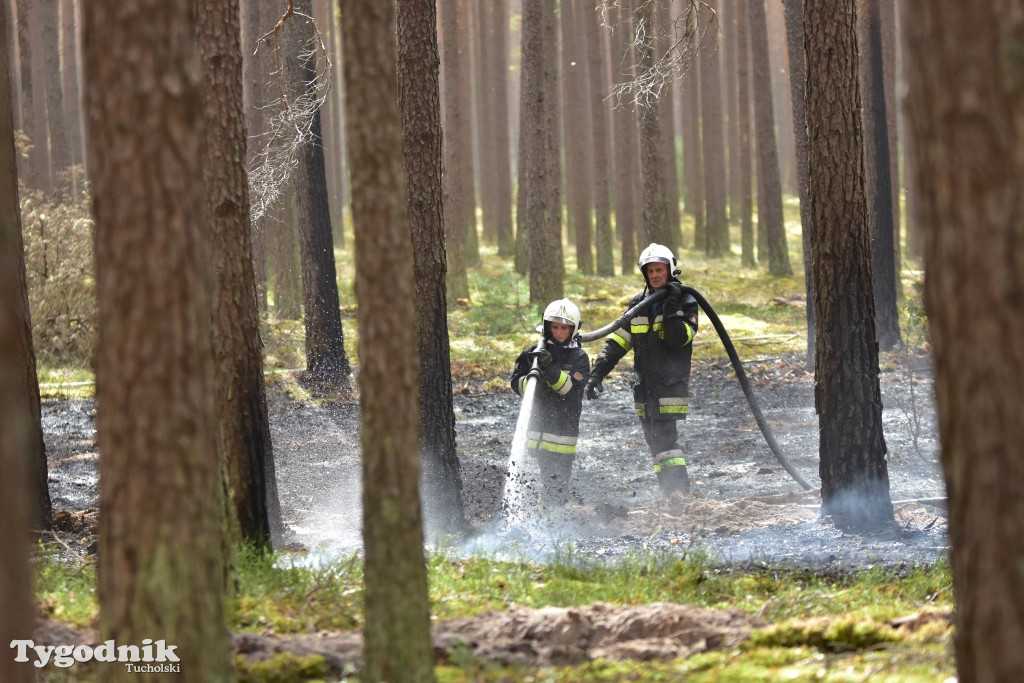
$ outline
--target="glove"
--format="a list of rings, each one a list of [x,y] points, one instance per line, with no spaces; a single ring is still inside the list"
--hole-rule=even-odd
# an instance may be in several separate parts
[[[603,379],[592,377],[588,382],[585,391],[586,397],[590,400],[597,399],[604,390],[602,384]]]
[[[665,289],[669,292],[665,300],[665,307],[668,309],[677,309],[682,298],[683,287],[678,281],[671,280],[665,284]]]
[[[546,370],[551,364],[553,360],[552,354],[546,349],[542,348],[531,351],[529,355],[537,361],[537,365],[540,370]]]

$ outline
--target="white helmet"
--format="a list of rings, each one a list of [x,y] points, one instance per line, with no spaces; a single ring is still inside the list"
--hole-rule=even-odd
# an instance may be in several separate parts
[[[572,330],[569,337],[570,340],[574,338],[579,331],[581,324],[581,316],[578,307],[568,299],[564,298],[550,303],[545,309],[543,315],[544,327],[544,331],[547,332],[547,322],[556,322],[571,326]]]
[[[663,263],[668,266],[670,277],[674,277],[682,273],[676,266],[677,262],[675,257],[669,248],[663,245],[652,243],[642,251],[638,260],[638,266],[643,274],[646,282],[647,280],[645,266],[650,263],[655,262]]]

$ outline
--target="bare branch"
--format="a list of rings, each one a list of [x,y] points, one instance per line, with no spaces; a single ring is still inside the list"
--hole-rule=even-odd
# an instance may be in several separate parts
[[[253,154],[249,177],[252,224],[256,227],[284,190],[293,170],[298,164],[298,154],[303,145],[314,141],[311,128],[315,114],[325,102],[330,88],[331,60],[320,31],[312,17],[296,10],[290,0],[284,13],[272,29],[258,39],[254,54],[264,45],[269,45],[273,52],[274,68],[270,75],[272,88],[278,93],[278,98],[260,108],[267,109],[268,129],[264,132],[250,136],[250,143],[257,151]],[[281,41],[287,31],[299,31],[296,19],[307,20],[311,24],[313,35],[295,55],[287,55]],[[287,59],[298,60],[305,70],[313,73],[312,80],[298,84],[288,84],[286,66]]]
[[[686,0],[682,12],[673,18],[670,26],[662,27],[655,26],[649,18],[655,15],[654,9],[665,4],[669,0],[640,0],[633,9],[634,29],[630,47],[639,54],[643,50],[652,50],[663,41],[668,46],[664,53],[658,56],[648,68],[644,68],[631,79],[613,86],[612,93],[619,106],[629,102],[636,108],[656,106],[667,85],[673,81],[682,79],[696,62],[698,54],[707,41],[709,32],[717,32],[719,27],[717,13],[704,0]],[[601,23],[609,31],[615,30],[609,20],[609,12],[623,9],[619,0],[601,0],[596,9],[601,15]]]

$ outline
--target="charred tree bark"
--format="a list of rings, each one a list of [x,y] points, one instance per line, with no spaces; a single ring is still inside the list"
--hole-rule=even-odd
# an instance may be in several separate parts
[[[862,128],[860,118],[854,0],[804,0],[805,49],[807,56],[807,107],[810,189],[813,228],[812,247],[817,335],[815,366],[815,401],[819,422],[820,473],[822,484],[822,516],[830,516],[838,528],[869,529],[892,523],[893,518],[881,417],[882,411],[875,327],[871,264],[871,241],[864,184]]]
[[[213,302],[215,377],[218,409],[218,450],[226,475],[230,528],[238,532],[236,540],[270,550],[273,539],[280,540],[283,532],[278,501],[263,369],[263,348],[260,332],[253,268],[248,181],[245,165],[246,133],[244,124],[239,0],[196,0],[196,16],[203,67],[205,136],[203,170],[208,216],[208,233],[214,272]]]
[[[457,455],[446,301],[446,265],[442,178],[442,137],[439,83],[439,64],[435,4],[429,0],[399,0],[397,8],[398,56],[403,151],[414,268],[414,301],[417,345],[419,353],[419,434],[422,469],[421,481],[425,517],[442,531],[456,531],[465,525],[460,467]]]

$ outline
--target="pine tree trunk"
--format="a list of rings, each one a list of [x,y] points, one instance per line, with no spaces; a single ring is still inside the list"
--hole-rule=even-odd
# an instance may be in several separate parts
[[[953,585],[956,599],[955,655],[959,681],[1015,681],[1024,669],[1024,595],[1024,517],[1019,512],[1024,490],[1020,445],[1024,439],[1024,404],[1019,400],[1024,366],[1022,298],[1024,265],[1020,189],[1024,172],[1024,115],[1017,86],[1024,73],[1012,49],[1022,32],[1022,2],[1018,0],[1002,4],[908,2],[905,29],[907,100],[908,185],[919,189],[915,222],[928,228],[924,245],[926,276],[924,296],[935,360],[935,381],[942,463],[948,497]]]
[[[232,675],[225,611],[226,578],[220,467],[216,457],[216,422],[210,289],[212,279],[203,236],[206,230],[201,159],[204,137],[198,46],[191,3],[158,3],[136,0],[91,0],[83,5],[88,153],[94,190],[96,289],[99,337],[96,345],[97,431],[100,453],[100,503],[99,598],[101,639],[135,645],[150,637],[176,646],[182,671],[201,672],[205,681],[227,681]],[[109,681],[138,681],[138,675],[119,666],[103,671]]]
[[[355,288],[359,304],[360,405],[362,420],[362,449],[365,618],[362,681],[434,681],[427,578],[420,507],[417,366],[414,314],[414,283],[407,269],[413,262],[407,192],[403,169],[402,132],[395,44],[396,26],[392,5],[371,0],[342,0],[346,100],[356,267]],[[387,306],[380,306],[379,296],[387,294]]]
[[[717,23],[708,32],[700,53],[702,141],[707,235],[706,252],[710,257],[721,257],[728,252],[729,245],[726,209],[726,189],[724,136],[722,119],[723,115],[721,100],[721,66],[718,52]],[[717,0],[708,0],[709,7],[714,11],[717,6]]]
[[[439,85],[439,63],[435,4],[429,0],[399,0],[397,7],[398,49],[403,151],[408,197],[408,210],[413,248],[414,303],[419,364],[420,453],[423,459],[421,476],[425,518],[443,532],[457,531],[465,525],[460,467],[457,455],[445,286],[446,260],[444,235],[442,177],[442,136]]]
[[[823,516],[830,516],[839,529],[872,529],[893,523],[886,459],[872,293],[871,244],[863,170],[863,136],[860,114],[854,0],[804,0],[805,49],[807,56],[807,105],[810,193],[812,205],[812,249],[817,330],[815,369],[815,400],[819,423],[819,445]]]

